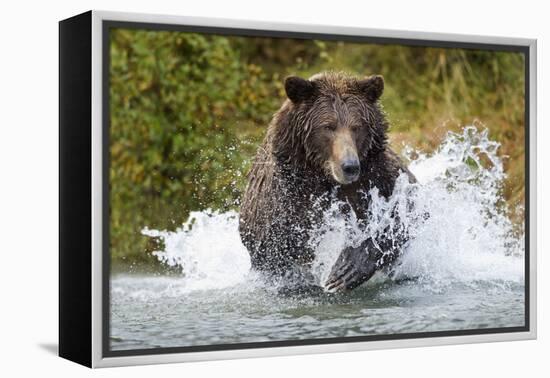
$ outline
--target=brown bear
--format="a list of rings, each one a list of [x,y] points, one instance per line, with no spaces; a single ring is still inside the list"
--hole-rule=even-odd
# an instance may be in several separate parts
[[[377,187],[381,197],[389,198],[399,175],[404,173],[410,182],[415,182],[415,178],[387,143],[388,122],[379,104],[384,85],[383,77],[377,75],[361,79],[340,72],[328,72],[315,75],[308,80],[293,76],[285,79],[285,90],[288,98],[274,116],[268,128],[266,137],[259,148],[248,177],[248,185],[241,203],[239,230],[241,238],[250,254],[253,268],[282,278],[290,272],[307,271],[315,256],[315,249],[310,242],[313,233],[323,220],[323,215],[334,200],[346,204],[358,219],[368,223],[369,198],[363,194]],[[376,240],[367,236],[359,246],[345,248],[340,254],[327,281],[322,283],[328,291],[351,290],[369,279],[378,270],[390,265],[400,253],[406,238],[398,233],[381,233],[395,236],[391,239],[378,236]]]

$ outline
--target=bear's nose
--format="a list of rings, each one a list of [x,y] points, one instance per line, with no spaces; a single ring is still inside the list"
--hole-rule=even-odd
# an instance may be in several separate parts
[[[356,178],[359,174],[360,170],[360,166],[358,161],[354,160],[346,160],[342,165],[342,170],[346,176]]]

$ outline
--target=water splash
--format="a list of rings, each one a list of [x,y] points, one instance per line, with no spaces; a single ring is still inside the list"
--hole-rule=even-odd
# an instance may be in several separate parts
[[[392,279],[414,278],[419,285],[430,290],[440,291],[451,285],[458,284],[474,285],[484,282],[499,284],[514,283],[523,284],[523,254],[524,236],[515,230],[501,192],[505,175],[501,159],[498,155],[499,144],[489,139],[487,130],[480,131],[469,125],[460,133],[449,132],[439,148],[431,154],[419,153],[409,148],[404,152],[419,183],[410,184],[403,175],[398,179],[392,196],[388,201],[379,196],[376,189],[364,194],[372,200],[368,223],[361,223],[352,215],[342,215],[336,202],[326,213],[323,225],[313,236],[311,242],[315,245],[316,257],[311,269],[319,284],[324,283],[340,250],[349,245],[356,245],[367,236],[382,232],[393,224],[396,213],[411,238],[398,265],[393,268]],[[227,288],[251,280],[258,283],[250,269],[250,260],[247,250],[241,243],[238,231],[238,214],[232,211],[223,213],[207,210],[200,212],[192,212],[187,222],[175,232],[150,230],[143,230],[145,235],[162,238],[165,249],[154,254],[168,265],[181,267],[183,277],[181,281],[185,291]]]
[[[222,213],[209,210],[198,212],[191,212],[188,221],[175,231],[162,231],[145,229],[141,232],[147,236],[160,238],[164,241],[165,250],[152,252],[160,261],[170,266],[180,266],[183,277],[182,281],[185,291],[225,288],[243,282],[249,273],[251,266],[249,254],[241,242],[238,230],[238,214],[233,211]]]
[[[397,276],[417,276],[423,282],[439,288],[458,282],[471,283],[478,281],[494,281],[523,283],[524,267],[523,259],[524,243],[523,231],[519,235],[509,217],[509,212],[502,196],[503,181],[505,177],[502,161],[498,156],[499,143],[489,140],[487,130],[480,132],[474,127],[466,127],[461,134],[450,132],[436,152],[430,155],[422,154],[409,165],[419,180],[414,200],[416,211],[429,211],[429,219],[412,226],[414,237],[396,270]]]

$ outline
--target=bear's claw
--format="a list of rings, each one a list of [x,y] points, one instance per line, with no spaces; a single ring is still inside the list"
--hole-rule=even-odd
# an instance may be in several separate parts
[[[366,281],[373,275],[376,269],[376,265],[368,259],[368,254],[363,245],[358,247],[347,247],[340,255],[332,268],[331,272],[324,286],[327,291],[331,292],[352,290]]]
[[[346,291],[351,290],[355,288],[364,282],[368,279],[367,275],[358,271],[353,271],[343,277],[336,277],[328,280],[325,286],[326,290],[330,292],[341,291]]]

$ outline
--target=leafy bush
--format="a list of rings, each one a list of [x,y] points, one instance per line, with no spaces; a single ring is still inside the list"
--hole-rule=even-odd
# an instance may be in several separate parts
[[[171,222],[180,223],[189,210],[206,207],[225,208],[234,205],[240,194],[241,182],[237,179],[245,162],[245,156],[252,155],[253,145],[242,145],[241,138],[258,124],[266,125],[274,107],[273,98],[259,68],[245,63],[226,38],[183,33],[124,30],[117,30],[112,33],[110,86],[111,122],[110,144],[111,154],[110,182],[111,198],[111,236],[113,257],[143,256],[145,238],[140,237],[140,231],[144,226],[169,227]]]

